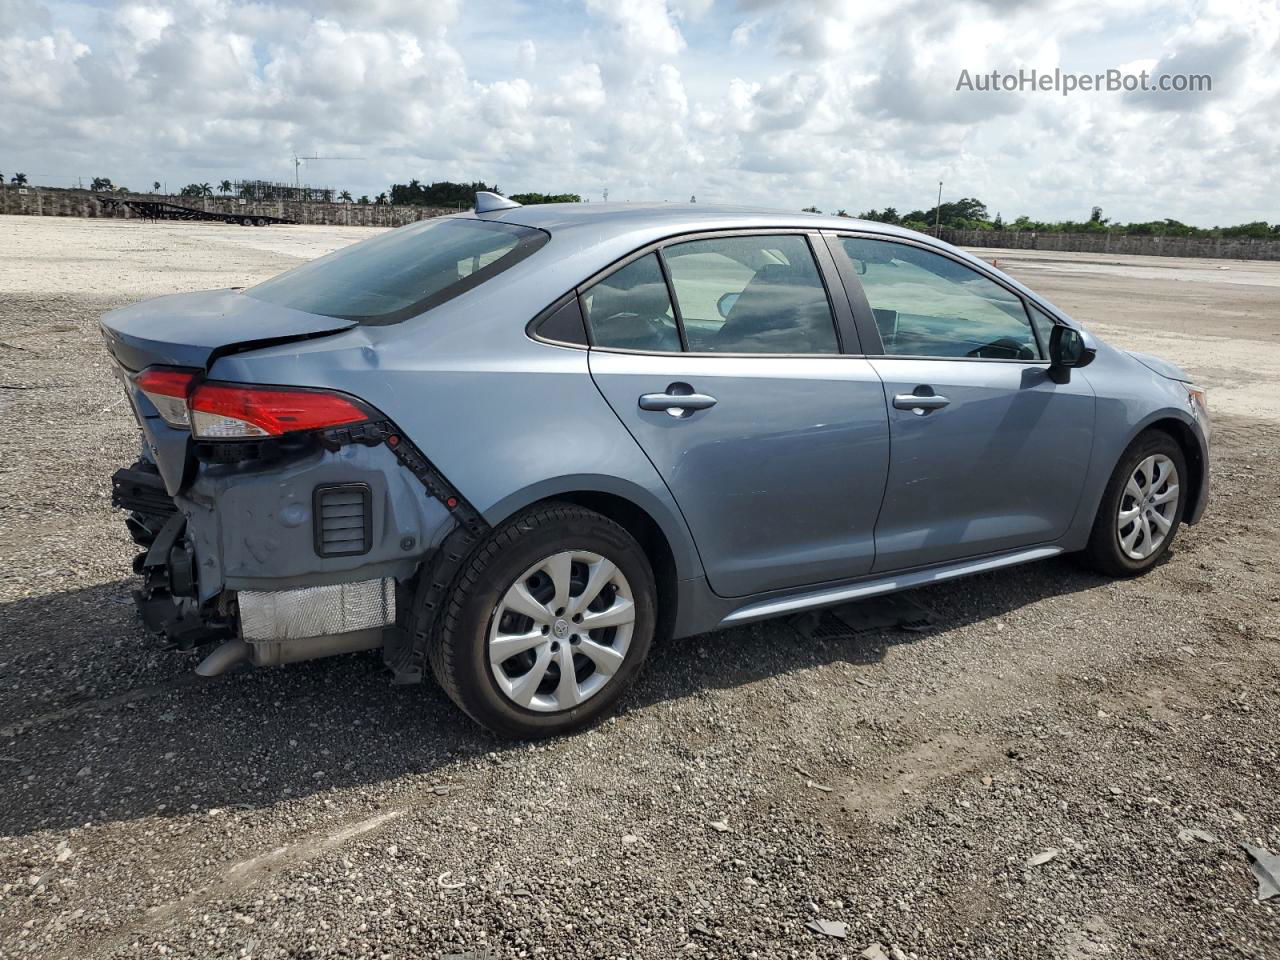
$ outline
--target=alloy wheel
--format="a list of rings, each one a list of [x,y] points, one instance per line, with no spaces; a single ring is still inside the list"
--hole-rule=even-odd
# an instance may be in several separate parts
[[[1127,482],[1121,497],[1117,518],[1117,534],[1122,552],[1130,559],[1139,561],[1147,559],[1164,543],[1173,526],[1179,504],[1179,479],[1176,466],[1170,458],[1162,454],[1155,454],[1140,460]]]
[[[491,617],[487,643],[490,668],[498,687],[507,698],[526,709],[542,712],[568,711],[599,693],[623,666],[634,630],[636,611],[630,584],[615,563],[595,552],[580,550],[557,552],[530,566],[507,588]]]

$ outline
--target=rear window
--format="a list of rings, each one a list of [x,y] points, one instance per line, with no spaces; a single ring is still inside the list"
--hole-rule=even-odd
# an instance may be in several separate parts
[[[395,323],[426,311],[482,283],[538,250],[549,238],[543,231],[512,224],[450,217],[422,221],[352,245],[249,288],[244,293],[257,299],[306,312],[372,324]]]

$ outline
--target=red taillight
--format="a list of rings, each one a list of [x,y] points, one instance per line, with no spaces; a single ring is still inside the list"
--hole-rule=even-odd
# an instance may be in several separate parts
[[[186,399],[195,375],[189,372],[151,368],[138,374],[135,381],[145,393]]]
[[[269,387],[217,382],[197,382],[197,372],[158,367],[145,370],[134,377],[134,381],[167,423],[175,427],[190,428],[195,436],[204,439],[245,439],[280,436],[288,433],[363,423],[371,419],[370,411],[356,400],[339,393],[297,388]]]
[[[191,372],[158,368],[153,368],[142,371],[134,378],[134,382],[152,404],[165,422],[171,426],[185,428],[189,426],[187,400],[196,375]]]
[[[241,439],[278,436],[293,432],[356,424],[370,420],[369,412],[355,401],[341,394],[318,391],[217,383],[201,383],[187,399],[194,436],[206,439]]]

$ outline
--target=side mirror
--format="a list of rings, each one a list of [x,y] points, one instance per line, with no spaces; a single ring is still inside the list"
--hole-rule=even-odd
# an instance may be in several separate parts
[[[1074,328],[1059,324],[1051,330],[1049,345],[1049,376],[1055,383],[1069,383],[1071,369],[1086,366],[1095,358],[1096,351],[1086,345],[1083,335]]]
[[[740,297],[739,293],[728,292],[722,295],[717,302],[717,310],[721,317],[726,319]]]

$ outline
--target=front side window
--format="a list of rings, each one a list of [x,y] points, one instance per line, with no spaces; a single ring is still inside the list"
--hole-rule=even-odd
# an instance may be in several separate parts
[[[681,342],[667,286],[656,254],[648,254],[617,270],[585,291],[582,296],[582,304],[591,332],[592,344],[598,347],[660,352],[680,352]]]
[[[243,291],[249,297],[307,312],[373,324],[393,323],[421,313],[490,279],[539,249],[549,238],[543,231],[501,222],[449,217],[421,221],[341,249]]]
[[[970,268],[947,257],[911,245],[863,238],[845,237],[840,241],[853,263],[873,312],[886,355],[1016,360],[1041,360],[1041,353],[1021,298]]]
[[[1053,328],[1057,325],[1054,320],[1036,306],[1030,305],[1031,320],[1036,331],[1039,336],[1042,349],[1047,353]]]
[[[690,352],[789,354],[830,354],[839,353],[834,320],[824,286],[806,238],[799,235],[737,236],[688,241],[664,247],[663,251]]]

